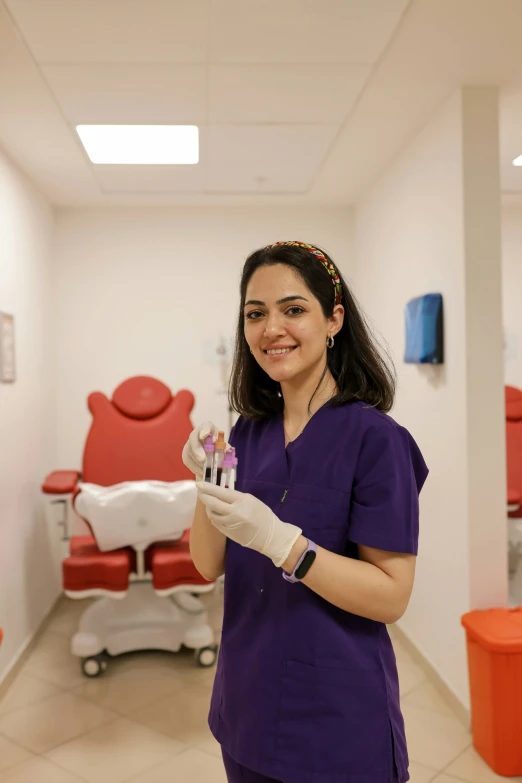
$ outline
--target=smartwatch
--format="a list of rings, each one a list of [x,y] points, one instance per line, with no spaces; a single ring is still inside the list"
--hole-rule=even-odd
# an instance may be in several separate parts
[[[311,541],[307,539],[307,548],[296,564],[293,573],[289,574],[283,570],[282,574],[284,579],[289,582],[295,583],[301,580],[305,577],[316,558],[317,552],[317,546]]]

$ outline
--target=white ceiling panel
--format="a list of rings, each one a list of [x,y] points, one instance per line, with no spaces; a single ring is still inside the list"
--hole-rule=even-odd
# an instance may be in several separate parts
[[[283,62],[306,63],[374,63],[382,52],[410,0],[262,0],[212,0],[209,46],[209,61],[216,63],[278,63]]]
[[[7,15],[4,7],[0,2],[0,146],[55,203],[64,204],[73,198],[94,199],[100,198],[100,191],[94,178],[86,163],[86,157],[77,144],[44,83],[40,71],[28,54]]]
[[[200,164],[192,166],[144,166],[106,165],[94,166],[94,175],[104,193],[144,194],[149,193],[198,193],[204,191],[204,167]]]
[[[6,4],[36,60],[41,63],[118,62],[204,62],[207,54],[205,27],[210,0],[6,0]]]
[[[225,182],[227,192],[261,193],[268,192],[303,192],[308,188],[339,130],[337,125],[284,125],[236,126],[211,126],[208,130],[207,192],[223,192]]]
[[[126,124],[204,124],[206,120],[206,67],[201,65],[89,64],[73,65],[52,65],[42,66],[42,71],[64,114],[72,124]]]
[[[342,123],[348,114],[361,91],[370,73],[370,67],[363,65],[213,65],[209,67],[209,122],[216,123]]]
[[[492,84],[515,89],[501,98],[502,187],[505,191],[522,194],[522,169],[511,166],[512,159],[521,153],[522,93],[521,0],[395,0],[4,0],[0,0],[0,145],[55,204],[248,203],[324,204],[353,202],[399,154],[447,96],[464,84]],[[204,131],[210,122],[211,155],[195,167],[93,167],[74,133],[74,123],[97,122],[195,122]],[[357,99],[357,90],[369,64],[374,66]],[[203,68],[210,78],[210,94],[203,85]]]

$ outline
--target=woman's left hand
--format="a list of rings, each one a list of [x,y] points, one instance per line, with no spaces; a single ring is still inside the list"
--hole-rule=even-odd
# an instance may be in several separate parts
[[[230,539],[245,547],[253,549],[269,557],[277,567],[281,567],[288,557],[294,545],[301,535],[303,531],[298,527],[280,520],[267,505],[252,495],[229,489],[223,488],[207,482],[198,482],[197,487],[199,498],[206,507],[207,513],[213,525]]]

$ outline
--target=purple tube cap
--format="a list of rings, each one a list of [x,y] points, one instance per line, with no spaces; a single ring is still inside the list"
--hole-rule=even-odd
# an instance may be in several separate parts
[[[204,445],[204,451],[207,453],[211,453],[215,451],[214,441],[213,440],[213,436],[210,434],[206,439]]]
[[[222,465],[223,468],[230,468],[234,466],[233,455],[232,450],[227,450],[227,451],[224,457]]]

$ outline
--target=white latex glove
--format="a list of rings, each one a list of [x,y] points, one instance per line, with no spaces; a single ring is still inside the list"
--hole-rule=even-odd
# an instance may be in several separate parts
[[[207,421],[192,431],[182,453],[182,460],[185,465],[195,476],[197,481],[203,480],[204,476],[206,457],[204,449],[204,442],[211,433],[216,438],[218,431],[217,426]]]
[[[269,557],[277,567],[281,567],[287,559],[294,545],[301,535],[303,531],[298,527],[280,520],[267,505],[252,495],[221,487],[205,482],[197,483],[198,496],[205,506],[210,520],[217,529],[229,538],[242,546],[253,549]]]

